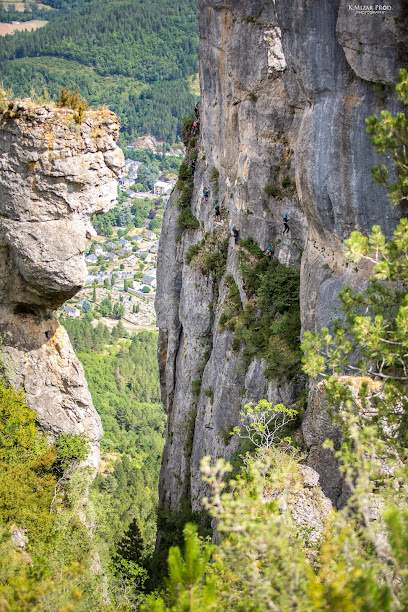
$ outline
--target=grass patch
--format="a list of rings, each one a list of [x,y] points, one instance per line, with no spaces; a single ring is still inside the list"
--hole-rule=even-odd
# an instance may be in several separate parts
[[[239,319],[243,312],[243,308],[239,291],[234,279],[231,275],[226,275],[225,281],[229,289],[229,291],[226,300],[226,306],[219,319],[219,329],[226,327],[232,331],[234,331]]]
[[[201,388],[202,380],[201,378],[199,379],[193,380],[191,384],[192,393],[195,398],[198,398]]]
[[[191,245],[188,250],[186,255],[186,259],[185,261],[187,265],[189,265],[195,256],[198,255],[201,250],[204,247],[205,241],[203,240],[193,245]]]
[[[266,184],[263,189],[265,193],[269,196],[277,197],[281,196],[281,190],[275,185]]]
[[[205,276],[211,276],[217,284],[225,273],[228,250],[228,239],[223,239],[214,235],[207,234],[205,238],[200,242],[190,247],[187,252],[186,258],[186,262],[195,269],[200,271]]]
[[[219,171],[216,167],[212,167],[211,174],[211,180],[213,183],[214,187],[214,191],[216,195],[218,194],[219,190]]]
[[[209,387],[203,391],[206,396],[210,399],[210,403],[212,404],[213,403],[214,393],[212,388],[210,387]]]

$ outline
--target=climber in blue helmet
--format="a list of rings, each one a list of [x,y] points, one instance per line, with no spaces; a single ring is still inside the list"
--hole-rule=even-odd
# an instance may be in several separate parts
[[[283,221],[284,225],[283,235],[288,234],[290,230],[288,222],[288,216],[285,212]]]
[[[220,203],[217,201],[215,205],[215,221],[217,222],[221,222],[220,209]]]
[[[271,247],[268,247],[266,251],[266,257],[267,255],[268,259],[271,259],[272,257],[272,251]]]
[[[239,229],[237,229],[235,225],[232,228],[232,232],[235,240],[235,244],[237,244],[239,239]]]

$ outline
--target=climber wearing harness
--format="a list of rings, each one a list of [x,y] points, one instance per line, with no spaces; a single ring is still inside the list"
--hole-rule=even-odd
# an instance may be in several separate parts
[[[290,230],[288,223],[288,216],[285,212],[283,221],[284,225],[283,235],[288,234]]]
[[[232,233],[234,237],[235,241],[235,244],[237,244],[239,239],[239,229],[237,229],[235,225],[232,228]]]
[[[206,201],[208,201],[209,191],[209,190],[207,186],[204,186],[203,189],[203,195]]]
[[[267,251],[266,249],[266,255],[268,259],[271,259],[272,257],[272,251],[271,247],[268,247]]]
[[[194,110],[195,112],[196,119],[198,119],[200,114],[199,106],[200,102],[201,101],[197,101],[195,104]]]
[[[193,136],[195,136],[199,127],[199,123],[200,119],[198,117],[193,123]]]
[[[218,201],[217,202],[215,206],[215,221],[217,222],[221,222],[220,209],[220,205]]]

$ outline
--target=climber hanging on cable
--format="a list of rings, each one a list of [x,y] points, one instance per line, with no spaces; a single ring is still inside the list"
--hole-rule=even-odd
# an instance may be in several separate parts
[[[203,195],[207,203],[208,199],[209,193],[209,188],[206,186],[204,186],[203,189]]]
[[[239,229],[234,225],[232,228],[232,233],[234,237],[235,241],[235,244],[237,244],[239,239]]]
[[[215,206],[215,221],[217,222],[221,222],[220,208],[220,204],[217,200],[217,202]]]
[[[267,258],[270,259],[272,258],[272,248],[270,247],[268,247],[265,254],[266,254]]]
[[[283,221],[284,225],[283,235],[288,234],[290,230],[288,223],[288,216],[285,212]]]

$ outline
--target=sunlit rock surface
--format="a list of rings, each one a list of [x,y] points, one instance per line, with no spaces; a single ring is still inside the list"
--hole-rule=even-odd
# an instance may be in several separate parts
[[[103,433],[100,419],[94,408],[81,365],[76,357],[66,332],[58,323],[52,312],[84,286],[86,275],[84,256],[86,241],[92,231],[91,219],[94,213],[107,211],[114,206],[117,194],[117,179],[124,161],[122,152],[116,145],[119,129],[116,116],[108,111],[86,111],[82,124],[75,123],[72,110],[37,105],[28,100],[16,100],[0,116],[0,331],[3,343],[1,358],[9,378],[15,387],[24,389],[29,406],[37,412],[39,426],[54,435],[62,432],[87,433],[91,442],[88,464],[95,469],[99,463],[99,441]]]
[[[272,245],[276,259],[301,269],[300,301],[303,330],[314,331],[328,324],[335,311],[337,293],[346,283],[363,288],[368,270],[348,264],[343,255],[344,241],[354,229],[366,232],[377,223],[389,237],[404,211],[390,206],[384,189],[374,185],[370,169],[377,159],[365,130],[365,118],[384,109],[399,110],[388,81],[396,82],[397,68],[407,65],[406,8],[401,0],[392,3],[392,14],[358,15],[340,0],[233,0],[199,0],[201,109],[201,130],[191,210],[202,225],[198,231],[186,230],[178,242],[176,189],[166,209],[158,263],[157,319],[160,328],[159,353],[163,401],[169,418],[160,482],[160,501],[162,508],[176,508],[183,497],[191,497],[193,509],[198,510],[205,491],[198,468],[202,455],[230,457],[237,450],[238,439],[227,436],[232,426],[237,425],[242,404],[264,398],[291,405],[302,391],[289,381],[265,381],[263,360],[256,360],[244,372],[231,345],[233,333],[217,327],[228,290],[222,280],[219,287],[184,262],[189,246],[201,240],[208,231],[229,237],[227,273],[233,275],[245,304],[235,245],[230,235],[232,225],[238,226],[242,238],[253,237],[263,250]],[[324,403],[311,396],[304,426],[305,439],[310,447],[309,465],[319,471],[321,486],[335,504],[341,500],[342,486],[335,463],[325,463],[320,444],[331,432],[331,423],[321,407]],[[296,185],[282,190],[278,197],[268,196],[264,190],[265,185],[280,184],[286,176]],[[215,227],[212,201],[217,197],[223,208],[224,226]],[[210,172],[214,166],[219,172],[219,195],[215,194]],[[284,212],[289,214],[290,236],[282,236]],[[193,395],[192,383],[203,375],[199,397]],[[208,204],[202,198],[203,184],[211,187]]]

